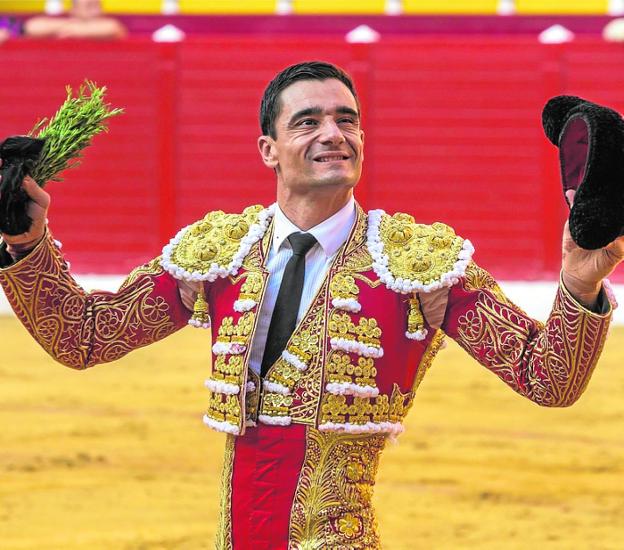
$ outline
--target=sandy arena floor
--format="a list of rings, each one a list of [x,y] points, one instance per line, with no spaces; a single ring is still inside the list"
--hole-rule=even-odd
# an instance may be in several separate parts
[[[160,344],[139,351],[120,362],[79,373],[54,364],[11,317],[0,317],[1,362],[0,367],[0,547],[4,550],[100,550],[212,549],[216,524],[223,437],[203,427],[201,420],[205,397],[202,382],[209,370],[209,346],[204,332],[187,329]],[[615,328],[589,389],[578,404],[570,409],[544,410],[517,396],[453,344],[443,350],[423,383],[398,444],[389,446],[382,461],[376,496],[382,539],[387,549],[622,549],[624,541],[624,327]]]

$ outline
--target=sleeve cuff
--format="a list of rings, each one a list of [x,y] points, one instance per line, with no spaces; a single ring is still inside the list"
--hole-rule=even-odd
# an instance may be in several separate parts
[[[0,238],[0,273],[16,269],[28,262],[28,259],[34,254],[46,246],[54,246],[54,242],[48,229],[46,229],[43,237],[36,246],[22,257],[15,260],[9,253],[7,249],[7,244]]]
[[[596,300],[595,308],[590,309],[582,304],[568,291],[560,275],[560,287],[562,295],[568,300],[575,304],[580,310],[589,315],[597,317],[605,318],[609,317],[617,306],[609,281],[607,279],[603,280],[602,286]]]

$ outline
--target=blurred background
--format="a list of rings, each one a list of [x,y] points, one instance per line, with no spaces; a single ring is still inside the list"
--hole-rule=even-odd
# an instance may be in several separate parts
[[[624,45],[603,40],[602,31],[618,10],[624,13],[624,2],[585,0],[448,1],[442,0],[103,0],[101,17],[113,18],[125,28],[127,37],[118,40],[50,39],[18,34],[47,9],[53,21],[64,18],[71,2],[24,0],[0,0],[0,11],[12,34],[0,47],[4,83],[0,88],[0,135],[26,133],[40,117],[52,115],[64,99],[66,85],[78,86],[86,77],[108,87],[110,102],[127,110],[87,152],[83,166],[66,174],[66,182],[53,186],[53,232],[65,245],[76,272],[122,273],[155,256],[177,230],[212,209],[235,211],[250,203],[271,203],[274,197],[274,175],[261,164],[256,147],[259,102],[264,86],[279,69],[304,59],[321,59],[337,63],[353,75],[363,100],[366,157],[364,175],[356,194],[363,207],[409,212],[425,224],[441,219],[475,243],[477,260],[499,278],[533,280],[558,276],[560,236],[565,207],[559,182],[557,151],[543,136],[540,111],[550,96],[571,93],[624,110]],[[76,0],[92,10],[99,0]]]
[[[493,274],[518,304],[543,319],[549,310],[560,265],[560,232],[566,213],[560,182],[557,151],[543,136],[541,108],[552,95],[574,94],[624,111],[624,0],[74,0],[0,0],[0,136],[27,133],[39,118],[52,115],[65,98],[65,85],[76,87],[86,78],[108,87],[109,102],[126,110],[86,152],[83,164],[49,187],[54,199],[49,222],[80,281],[88,287],[113,289],[130,269],[156,256],[177,230],[214,209],[237,211],[252,203],[271,203],[275,192],[273,174],[262,165],[256,148],[260,96],[267,82],[284,66],[312,58],[342,65],[354,78],[362,101],[366,148],[364,175],[355,193],[363,207],[410,212],[421,222],[445,221],[476,245],[475,260]],[[0,319],[0,530],[1,549],[210,549],[216,525],[222,438],[200,426],[205,395],[200,384],[209,371],[209,345],[204,334],[188,330],[115,364],[78,375],[52,363],[9,315]],[[624,329],[616,326],[587,395],[571,410],[544,411],[512,394],[453,345],[443,352],[423,385],[399,445],[385,452],[376,499],[385,548],[477,548],[620,549],[624,529],[623,357]],[[623,268],[611,280],[624,283]],[[0,295],[0,313],[9,311]]]

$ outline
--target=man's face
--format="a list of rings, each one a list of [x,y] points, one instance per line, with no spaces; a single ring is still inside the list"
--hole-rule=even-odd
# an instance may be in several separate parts
[[[280,96],[281,110],[275,124],[277,138],[262,136],[259,140],[260,150],[266,165],[276,170],[279,186],[292,192],[307,193],[319,188],[353,188],[360,178],[363,156],[363,133],[360,128],[358,107],[354,97],[345,85],[337,79],[320,80],[305,80],[296,82],[283,90]]]

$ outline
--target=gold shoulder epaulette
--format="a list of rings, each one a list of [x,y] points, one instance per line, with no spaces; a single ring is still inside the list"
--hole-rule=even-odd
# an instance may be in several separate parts
[[[474,251],[472,244],[456,234],[452,228],[442,223],[436,222],[431,225],[417,224],[411,215],[400,213],[389,216],[382,210],[371,210],[369,214],[367,242],[373,261],[373,268],[384,284],[390,289],[401,293],[428,292],[456,284],[463,275]]]
[[[274,205],[266,209],[259,205],[247,207],[241,214],[227,214],[222,211],[212,211],[202,219],[182,229],[163,249],[161,264],[163,268],[177,278],[189,281],[213,281],[220,277],[226,277],[237,273],[253,244],[262,238],[268,227],[274,211]]]

